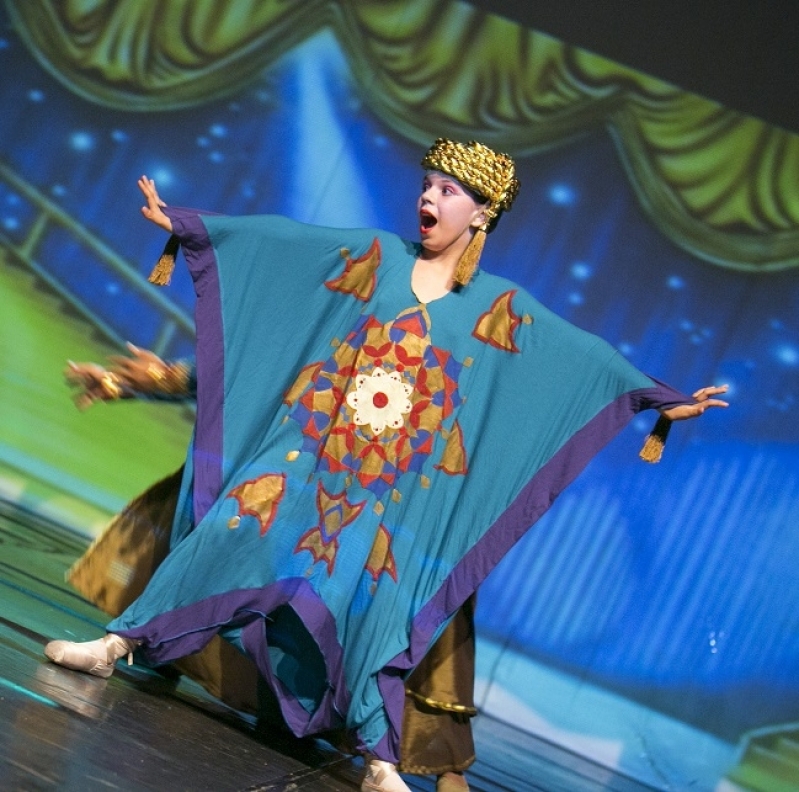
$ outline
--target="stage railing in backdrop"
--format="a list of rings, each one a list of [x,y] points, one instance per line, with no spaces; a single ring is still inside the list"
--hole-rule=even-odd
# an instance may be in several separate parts
[[[141,273],[106,244],[5,164],[0,161],[0,180],[28,202],[33,212],[33,218],[23,239],[17,241],[0,231],[0,244],[17,260],[28,268],[84,319],[112,343],[123,348],[125,340],[113,324],[113,319],[104,318],[90,308],[78,294],[40,262],[37,256],[49,233],[55,228],[64,229],[73,243],[77,243],[90,253],[85,260],[91,263],[92,257],[125,283],[131,293],[157,312],[159,324],[156,339],[149,345],[158,355],[166,355],[178,332],[189,339],[194,338],[194,324],[190,315],[153,287]]]

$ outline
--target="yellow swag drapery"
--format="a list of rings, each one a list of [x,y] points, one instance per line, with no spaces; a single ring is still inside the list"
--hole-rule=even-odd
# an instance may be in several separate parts
[[[151,112],[197,105],[239,92],[282,55],[324,28],[334,31],[363,97],[380,119],[403,136],[425,145],[438,135],[477,139],[519,157],[553,147],[603,127],[611,134],[642,207],[662,231],[683,248],[708,261],[743,271],[767,273],[799,265],[799,137],[620,65],[455,0],[308,0],[298,3],[275,0],[85,0],[26,2],[5,1],[15,28],[39,61],[79,96],[110,107]]]

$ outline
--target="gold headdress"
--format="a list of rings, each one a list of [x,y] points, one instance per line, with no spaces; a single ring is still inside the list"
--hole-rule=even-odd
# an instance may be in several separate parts
[[[497,152],[473,140],[465,144],[439,137],[420,162],[425,169],[438,171],[452,176],[487,202],[486,214],[487,222],[478,228],[456,267],[454,278],[458,284],[467,285],[477,265],[484,245],[486,234],[492,230],[502,212],[510,209],[519,189],[519,182],[515,176],[515,164],[508,155]]]

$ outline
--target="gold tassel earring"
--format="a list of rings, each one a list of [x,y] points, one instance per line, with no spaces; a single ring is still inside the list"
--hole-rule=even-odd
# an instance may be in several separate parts
[[[180,247],[180,241],[178,237],[173,234],[168,239],[161,255],[149,276],[148,281],[159,286],[164,286],[169,284],[174,269],[176,257]]]
[[[468,285],[478,265],[484,247],[486,236],[486,228],[480,227],[476,231],[459,260],[454,273],[453,278],[456,283],[462,286]]]

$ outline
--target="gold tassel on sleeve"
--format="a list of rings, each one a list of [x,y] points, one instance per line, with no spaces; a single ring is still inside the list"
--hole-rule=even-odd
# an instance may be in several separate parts
[[[164,286],[169,284],[174,269],[176,257],[180,247],[180,242],[178,237],[173,234],[168,239],[160,257],[149,276],[148,281],[159,286]]]
[[[639,455],[642,460],[651,463],[656,463],[660,461],[672,422],[671,420],[661,415],[656,422],[651,432],[647,437]]]
[[[456,283],[462,286],[468,285],[477,267],[484,247],[486,236],[486,230],[483,228],[478,228],[463,253],[455,269],[453,278]]]

